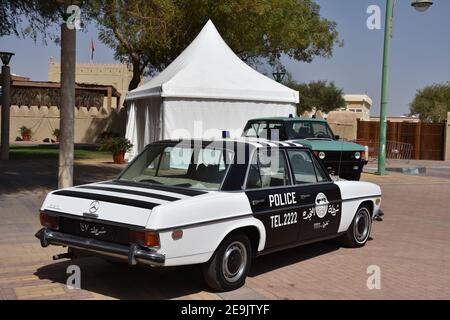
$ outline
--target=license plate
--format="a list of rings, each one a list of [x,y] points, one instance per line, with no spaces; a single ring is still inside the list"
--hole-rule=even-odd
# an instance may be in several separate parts
[[[83,236],[96,239],[106,240],[110,240],[114,239],[114,231],[112,227],[106,225],[89,222],[84,221],[80,221],[79,223],[78,221],[78,233]]]

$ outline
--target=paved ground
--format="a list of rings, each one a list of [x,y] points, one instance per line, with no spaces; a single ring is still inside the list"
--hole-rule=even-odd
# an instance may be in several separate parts
[[[397,160],[387,159],[386,165],[386,169],[392,171],[402,172],[409,171],[413,173],[416,172],[423,176],[438,177],[443,178],[450,179],[450,161],[441,161],[419,160]],[[377,168],[376,160],[369,163],[365,168],[368,172],[376,172]]]
[[[56,161],[27,161],[10,164],[0,163],[0,299],[198,299],[400,299],[450,299],[450,180],[393,173],[385,178],[367,174],[362,179],[381,184],[384,196],[382,207],[386,214],[385,221],[374,225],[371,241],[362,249],[344,249],[333,241],[297,248],[256,259],[245,287],[233,292],[217,294],[205,291],[197,267],[178,268],[162,271],[151,269],[114,266],[95,258],[86,258],[73,261],[62,260],[55,262],[50,258],[53,254],[63,252],[60,248],[41,248],[34,234],[39,228],[38,211],[46,191],[56,186]],[[76,183],[81,183],[110,178],[121,170],[121,166],[92,162],[78,162],[75,169]],[[80,266],[82,273],[82,290],[71,290],[65,287],[67,266],[75,263]],[[381,290],[368,290],[366,284],[368,276],[367,268],[372,265],[379,266],[381,271]]]

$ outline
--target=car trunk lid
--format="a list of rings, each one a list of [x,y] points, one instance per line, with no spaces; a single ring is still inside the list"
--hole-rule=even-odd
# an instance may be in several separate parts
[[[97,219],[100,221],[118,223],[145,227],[152,211],[155,207],[168,204],[206,192],[201,192],[193,193],[188,190],[175,190],[169,189],[163,191],[163,187],[150,185],[146,186],[137,186],[131,183],[119,183],[112,181],[107,182],[91,184],[70,188],[55,191],[49,194],[43,204],[42,209],[91,219]]]

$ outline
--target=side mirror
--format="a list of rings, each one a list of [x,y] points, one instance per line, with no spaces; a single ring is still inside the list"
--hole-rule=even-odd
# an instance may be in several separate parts
[[[339,135],[335,135],[335,140],[340,140],[340,136]]]

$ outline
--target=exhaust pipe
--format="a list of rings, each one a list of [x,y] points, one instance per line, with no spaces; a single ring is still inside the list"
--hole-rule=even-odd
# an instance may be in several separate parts
[[[55,262],[56,260],[65,259],[70,259],[74,256],[73,252],[69,251],[69,252],[55,255],[54,254],[52,258]]]

